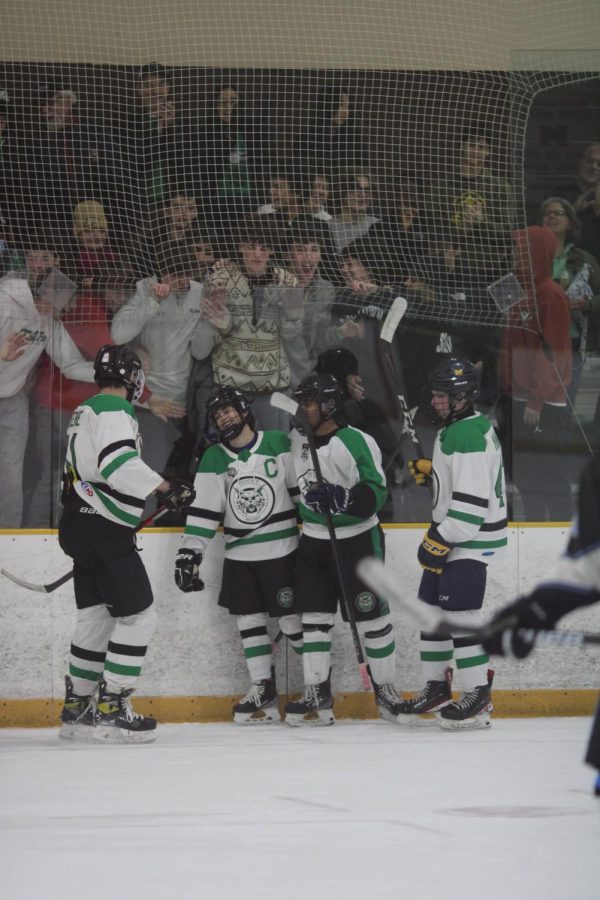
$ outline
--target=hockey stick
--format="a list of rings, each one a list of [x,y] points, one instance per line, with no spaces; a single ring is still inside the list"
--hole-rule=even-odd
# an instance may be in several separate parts
[[[405,388],[402,373],[396,366],[393,359],[391,344],[398,326],[407,309],[407,300],[403,297],[399,296],[393,301],[380,332],[380,338],[383,355],[388,367],[392,380],[392,387],[398,402],[399,409],[403,417],[403,433],[407,433],[416,450],[419,459],[424,457],[424,452],[415,427],[413,417],[405,397]]]
[[[73,577],[74,573],[73,569],[54,581],[46,584],[35,584],[20,578],[1,567],[0,573],[16,584],[28,590],[48,594],[52,592],[67,582]],[[140,523],[133,531],[134,534],[154,522],[168,511],[166,507],[159,507],[157,510]]]
[[[432,606],[420,600],[407,597],[398,586],[398,582],[389,569],[378,558],[368,558],[360,561],[357,566],[357,573],[374,592],[381,594],[391,605],[398,605],[412,617],[421,630],[430,634],[443,636],[465,634],[481,639],[490,636],[494,632],[487,626],[475,621],[471,627],[468,622],[453,620],[452,614],[445,614],[437,607]],[[580,648],[585,645],[600,645],[600,634],[566,630],[543,630],[521,629],[517,632],[527,641],[533,640],[537,648]]]
[[[334,562],[342,602],[345,609],[350,628],[362,683],[365,691],[371,691],[371,682],[361,644],[353,608],[350,602],[349,594],[332,515],[328,511],[326,518],[331,545],[331,550]],[[276,391],[271,397],[272,405],[287,412],[299,421],[307,438],[312,465],[315,473],[316,481],[319,486],[324,484],[312,428],[305,412],[296,401]]]

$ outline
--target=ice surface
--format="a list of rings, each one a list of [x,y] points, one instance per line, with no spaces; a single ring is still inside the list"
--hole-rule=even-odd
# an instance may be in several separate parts
[[[496,720],[490,730],[456,734],[429,728],[405,730],[385,722],[339,722],[332,728],[294,729],[279,725],[245,728],[232,725],[162,725],[156,744],[124,747],[67,744],[58,740],[56,730],[0,730],[0,897],[4,900],[201,900],[317,900],[398,898],[416,900],[597,900],[600,896],[600,801],[592,795],[594,771],[581,762],[590,725],[588,719],[563,719]]]

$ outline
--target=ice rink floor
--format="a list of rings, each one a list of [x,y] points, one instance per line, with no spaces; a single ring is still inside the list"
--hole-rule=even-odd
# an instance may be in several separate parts
[[[384,722],[339,722],[332,728],[295,729],[277,725],[248,728],[229,725],[161,725],[157,742],[146,746],[73,745],[58,741],[56,730],[0,730],[0,897],[4,900],[196,900],[333,900],[339,898],[426,900],[598,900],[600,896],[600,800],[592,795],[594,772],[582,762],[590,721],[581,718],[563,719],[496,720],[491,730],[456,734],[429,728],[406,730]]]

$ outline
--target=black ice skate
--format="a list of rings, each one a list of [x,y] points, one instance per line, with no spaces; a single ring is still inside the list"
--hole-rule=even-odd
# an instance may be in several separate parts
[[[392,684],[387,684],[379,685],[371,677],[375,698],[378,708],[379,714],[382,718],[396,723],[399,715],[406,701],[403,701]]]
[[[326,681],[319,684],[306,686],[303,696],[297,700],[287,703],[285,707],[285,723],[293,727],[307,725],[318,726],[333,725],[335,721],[333,713],[333,697],[331,693],[330,676]]]
[[[95,711],[95,694],[87,696],[75,695],[71,678],[67,675],[65,679],[66,688],[64,705],[61,714],[61,727],[58,734],[61,739],[74,740],[87,740],[91,739],[95,723],[94,717]]]
[[[233,707],[234,719],[235,723],[244,725],[267,724],[280,721],[280,715],[279,711],[274,669],[272,669],[270,678],[252,684],[247,694]]]
[[[470,691],[463,692],[460,699],[443,708],[438,721],[440,726],[446,729],[488,728],[491,724],[490,715],[493,709],[491,698],[491,687],[494,674],[493,670],[488,670],[488,684],[477,687]]]
[[[421,718],[426,714],[436,712],[452,702],[451,686],[452,682],[452,668],[447,668],[445,681],[438,681],[432,680],[427,682],[425,687],[411,700],[402,700],[395,720],[401,725],[418,725],[427,721]]]
[[[129,699],[134,689],[122,689],[118,692],[108,692],[104,679],[100,679],[99,690],[95,719],[96,725],[93,734],[93,739],[113,743],[128,742],[137,743],[154,741],[156,737],[156,719],[135,713]]]

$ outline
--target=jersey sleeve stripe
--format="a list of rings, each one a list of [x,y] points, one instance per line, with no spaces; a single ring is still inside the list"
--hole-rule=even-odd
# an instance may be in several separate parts
[[[112,443],[103,448],[103,449],[98,455],[98,468],[101,469],[101,462],[110,454],[123,447],[129,447],[134,450],[137,450],[134,439],[124,439]]]
[[[138,457],[137,451],[132,451],[128,453],[125,453],[115,459],[104,468],[105,469],[100,470],[103,478],[107,478],[129,460]]]
[[[460,492],[452,492],[452,499],[485,509],[487,509],[489,505],[489,501],[485,498],[483,498],[473,495]]]
[[[484,521],[483,517],[477,516],[449,508],[447,515],[448,517],[454,519],[472,524],[481,525]]]
[[[219,511],[216,511],[194,506],[191,506],[186,512],[188,517],[192,516],[193,517],[205,519],[219,523],[222,519],[223,513]]]
[[[203,528],[198,526],[186,525],[184,530],[184,534],[189,535],[194,535],[211,539],[213,538],[215,534],[217,529],[211,529]]]
[[[498,531],[502,530],[508,526],[508,521],[505,517],[505,519],[494,522],[488,523],[482,523],[480,530],[482,532],[489,532]]]

